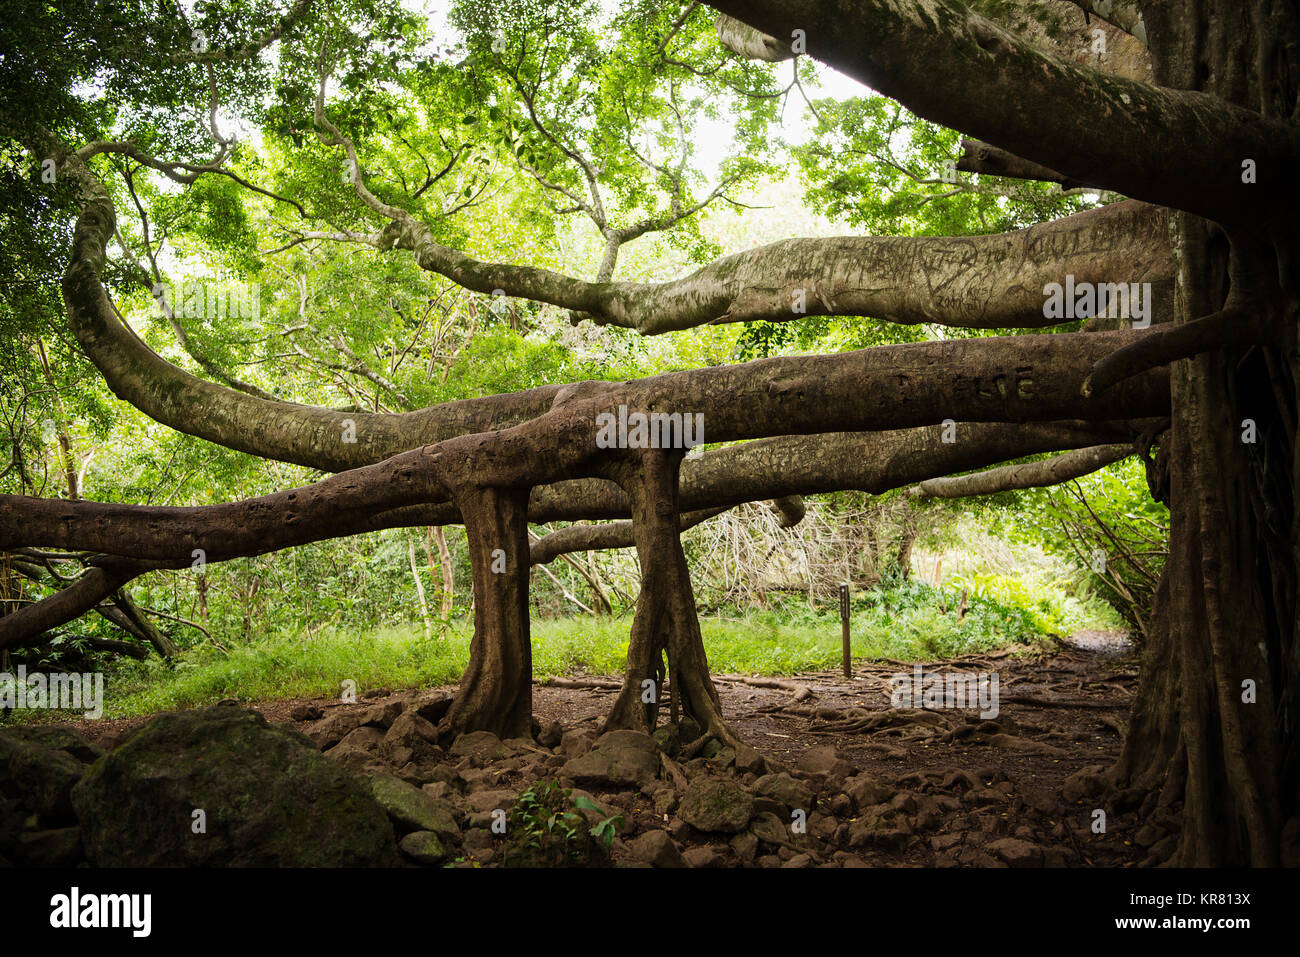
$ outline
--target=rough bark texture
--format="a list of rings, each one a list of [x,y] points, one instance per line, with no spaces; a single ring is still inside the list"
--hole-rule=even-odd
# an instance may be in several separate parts
[[[1062,483],[1103,468],[1134,453],[1131,446],[1096,446],[1072,451],[1044,460],[1008,466],[966,475],[947,477],[927,480],[909,491],[913,496],[955,498],[993,494],[1004,491],[1048,486]]]
[[[1181,835],[1170,863],[1192,866],[1276,864],[1282,859],[1281,824],[1294,816],[1297,779],[1296,544],[1296,236],[1293,229],[1233,233],[1183,213],[1172,220],[1178,260],[1177,309],[1180,323],[1218,312],[1231,301],[1278,313],[1284,326],[1270,345],[1234,342],[1222,350],[1174,364],[1174,411],[1168,471],[1171,513],[1170,556],[1159,591],[1131,733],[1114,774],[1116,785],[1159,790],[1161,805],[1182,810]],[[1262,0],[1241,3],[1205,0],[1193,6],[1148,9],[1147,23],[1157,78],[1168,86],[1200,89],[1271,116],[1295,116],[1298,64],[1277,59],[1276,49],[1295,46],[1300,28],[1293,6]],[[1256,423],[1256,443],[1243,442],[1244,419]],[[1244,681],[1255,685],[1254,703],[1246,701]]]
[[[735,744],[736,740],[723,719],[718,697],[710,677],[685,555],[680,540],[678,483],[681,452],[674,450],[647,450],[617,463],[612,473],[632,502],[632,521],[642,579],[630,641],[624,683],[605,724],[605,730],[625,728],[650,732],[655,726],[666,677],[671,681],[671,695],[678,717],[693,717],[707,735]]]
[[[532,706],[532,677],[528,593],[530,565],[526,514],[528,489],[489,489],[469,483],[457,483],[454,495],[465,521],[474,588],[474,630],[469,663],[452,706],[439,725],[440,736],[483,730],[491,731],[502,738],[531,736]]]
[[[1295,207],[1299,185],[1288,173],[1300,151],[1300,129],[1282,119],[1291,115],[1289,108],[1257,111],[1259,101],[1235,94],[1221,99],[1197,81],[1171,85],[1156,61],[1156,86],[1063,61],[954,0],[862,0],[847,5],[823,0],[716,0],[711,6],[773,36],[788,36],[796,28],[806,31],[809,54],[894,98],[927,119],[955,128],[1076,180],[1095,184],[1138,199],[1234,223],[1283,226]],[[1170,4],[1145,23],[1154,61],[1161,57],[1156,30],[1197,32],[1213,19],[1217,2]],[[1256,19],[1267,27],[1275,12],[1252,1],[1222,12],[1235,27]],[[1240,162],[1247,157],[1278,174],[1272,182],[1242,183]],[[1212,54],[1232,60],[1235,71],[1256,55],[1240,45],[1235,35]],[[1261,53],[1270,70],[1278,69],[1280,43]],[[1295,19],[1278,4],[1276,23]]]

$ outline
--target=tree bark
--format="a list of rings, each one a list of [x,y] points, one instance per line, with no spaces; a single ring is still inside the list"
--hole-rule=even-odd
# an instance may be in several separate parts
[[[611,472],[632,501],[632,523],[643,580],[633,623],[623,686],[604,725],[605,730],[625,728],[649,732],[654,730],[667,676],[671,682],[672,699],[681,716],[695,719],[707,736],[735,745],[737,741],[722,716],[719,700],[710,676],[685,555],[681,545],[678,482],[682,453],[677,450],[645,450],[618,463]]]
[[[502,738],[531,737],[532,707],[532,680],[528,593],[530,569],[527,530],[527,489],[497,489],[458,480],[453,487],[455,499],[465,522],[473,580],[475,625],[468,666],[449,711],[439,724],[440,737],[482,730],[491,731]]]
[[[1219,351],[1173,364],[1173,413],[1169,452],[1170,557],[1159,585],[1130,734],[1112,777],[1116,786],[1159,790],[1159,805],[1182,812],[1178,843],[1169,863],[1186,866],[1275,865],[1281,860],[1281,822],[1295,815],[1298,764],[1296,703],[1300,700],[1300,675],[1296,660],[1296,427],[1298,367],[1295,341],[1297,240],[1295,230],[1232,232],[1187,214],[1174,217],[1179,324],[1225,310],[1230,301],[1280,316],[1283,330],[1270,344],[1229,343]],[[1299,64],[1277,62],[1265,53],[1279,43],[1295,43],[1300,30],[1293,10],[1269,0],[1241,4],[1202,0],[1193,19],[1161,7],[1150,10],[1147,24],[1158,80],[1173,87],[1196,88],[1273,115],[1294,115]],[[1247,441],[1246,419],[1255,426],[1254,442]]]

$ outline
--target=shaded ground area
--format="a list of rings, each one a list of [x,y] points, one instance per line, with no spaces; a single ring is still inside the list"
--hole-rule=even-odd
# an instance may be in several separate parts
[[[997,673],[1000,694],[997,717],[982,718],[975,708],[891,708],[892,676],[913,674],[913,663],[886,661],[858,665],[852,678],[828,671],[780,679],[716,676],[724,710],[748,748],[735,750],[713,743],[697,754],[682,750],[677,730],[660,728],[655,739],[629,732],[598,735],[618,681],[594,676],[555,679],[534,689],[539,741],[499,740],[485,732],[439,743],[432,728],[454,688],[364,692],[354,705],[321,698],[251,704],[272,723],[283,723],[307,734],[330,757],[361,774],[393,776],[410,784],[458,822],[455,832],[439,834],[439,854],[413,852],[409,824],[403,850],[422,863],[496,866],[510,851],[491,823],[526,788],[556,780],[595,805],[582,813],[592,822],[622,816],[611,854],[615,863],[702,866],[1131,866],[1155,863],[1176,822],[1172,813],[1123,800],[1099,804],[1094,774],[1117,758],[1138,675],[1126,642],[1116,635],[1092,632],[1035,655],[1022,648],[922,665],[922,673],[971,677]],[[79,723],[76,729],[108,749],[148,717]],[[1097,831],[1098,810],[1105,811],[1105,832]]]

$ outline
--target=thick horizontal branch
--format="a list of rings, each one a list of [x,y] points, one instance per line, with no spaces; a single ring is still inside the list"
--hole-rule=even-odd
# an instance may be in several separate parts
[[[24,606],[16,611],[0,618],[0,648],[15,646],[33,636],[64,624],[91,610],[129,581],[144,571],[146,567],[120,562],[109,567],[91,567],[73,584],[38,602]]]
[[[715,28],[720,44],[725,48],[747,59],[771,62],[778,62],[793,58],[795,54],[790,42],[779,40],[725,14],[719,14],[715,22]]]
[[[579,551],[629,548],[635,544],[633,526],[631,520],[625,520],[596,525],[574,525],[549,533],[530,545],[530,562],[534,565],[545,564],[564,554]],[[684,531],[726,511],[730,507],[719,507],[685,513],[680,516],[680,527]]]
[[[70,265],[63,279],[63,293],[71,329],[114,393],[163,425],[242,452],[330,471],[339,471],[378,461],[415,446],[524,421],[545,412],[560,387],[546,386],[520,393],[446,403],[416,412],[387,415],[339,411],[259,398],[195,377],[157,355],[119,321],[101,284],[105,244],[113,234],[114,212],[110,199],[102,193],[88,200],[76,226]],[[91,188],[103,189],[91,178]]]
[[[1055,485],[1089,474],[1134,454],[1133,446],[1104,445],[1075,450],[1044,460],[1001,467],[971,474],[930,479],[911,489],[908,493],[915,497],[931,497],[954,498],[994,494],[999,492]]]
[[[566,308],[600,322],[653,335],[710,323],[797,320],[812,315],[867,316],[905,324],[928,323],[969,328],[1039,328],[1061,322],[1044,314],[1044,286],[1072,274],[1076,282],[1157,283],[1158,313],[1168,314],[1168,287],[1173,275],[1165,211],[1128,200],[1009,233],[967,237],[844,237],[786,240],[722,258],[682,279],[663,283],[590,283],[535,267],[480,262],[433,241],[425,225],[411,221],[388,228],[380,245],[412,250],[419,265],[472,290],[487,293],[497,291]]]
[[[956,165],[958,171],[1021,179],[1058,183],[1066,190],[1090,185],[1070,178],[1056,171],[1008,152],[990,144],[971,139],[962,139],[960,144],[963,152]]]
[[[1277,326],[1263,313],[1231,308],[1181,324],[1166,326],[1151,335],[1100,359],[1082,386],[1082,395],[1089,396],[1102,392],[1119,382],[1148,370],[1211,351],[1235,345],[1268,343],[1276,334]]]
[[[1146,84],[1067,62],[953,0],[713,0],[710,6],[775,37],[788,37],[796,28],[805,32],[809,54],[896,100],[926,119],[960,130],[1069,177],[1159,205],[1186,210],[1221,222],[1284,226],[1295,207],[1297,185],[1290,173],[1300,159],[1300,134],[1294,125],[1269,118],[1207,94]],[[1248,158],[1273,175],[1250,184],[1242,182],[1242,163]]]
[[[946,239],[942,237],[789,241],[724,259],[681,281],[661,284],[592,284],[532,268],[483,264],[429,241],[423,227],[408,221],[404,235],[426,269],[435,267],[469,289],[497,289],[605,316],[609,320],[655,333],[705,322],[855,312],[914,322],[943,321],[977,327],[1056,322],[1043,317],[1043,285],[1072,272],[1077,281],[1154,281],[1164,289],[1172,266],[1163,211],[1133,203],[1122,203],[1001,236]],[[84,203],[63,288],[71,328],[113,392],[165,426],[241,451],[329,471],[360,467],[420,445],[518,424],[545,413],[563,387],[545,386],[524,392],[446,403],[416,412],[385,415],[330,410],[258,398],[194,377],[158,356],[120,322],[101,283],[105,247],[114,232],[115,212],[105,189],[75,157],[65,164],[81,188]]]
[[[79,542],[104,551],[125,550],[154,559],[95,567],[73,586],[0,621],[0,645],[16,644],[80,615],[149,567],[187,567],[196,556],[210,562],[383,528],[460,522],[461,516],[450,502],[386,507],[387,480],[429,453],[418,450],[404,455],[401,469],[389,462],[325,480],[314,487],[286,491],[244,502],[198,508],[162,508],[0,496],[0,540],[53,540],[62,545]],[[878,494],[935,475],[982,467],[998,461],[1105,440],[1128,439],[1145,424],[1073,422],[1032,425],[959,425],[951,442],[944,441],[947,429],[932,428],[860,433],[837,433],[765,440],[714,450],[682,463],[681,499],[689,526],[742,502],[795,494],[856,489]],[[528,509],[530,521],[626,519],[630,506],[617,484],[588,478],[533,490]],[[630,545],[630,523],[560,530],[534,544],[531,561],[539,564],[569,551]],[[407,487],[395,497],[424,494]],[[362,504],[372,494],[378,498],[372,508]]]

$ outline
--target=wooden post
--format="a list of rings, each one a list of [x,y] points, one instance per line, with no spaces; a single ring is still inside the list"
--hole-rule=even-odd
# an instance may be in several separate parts
[[[846,678],[852,677],[851,659],[850,623],[849,602],[849,584],[845,583],[840,586],[840,608],[842,624],[842,639],[843,671]]]

